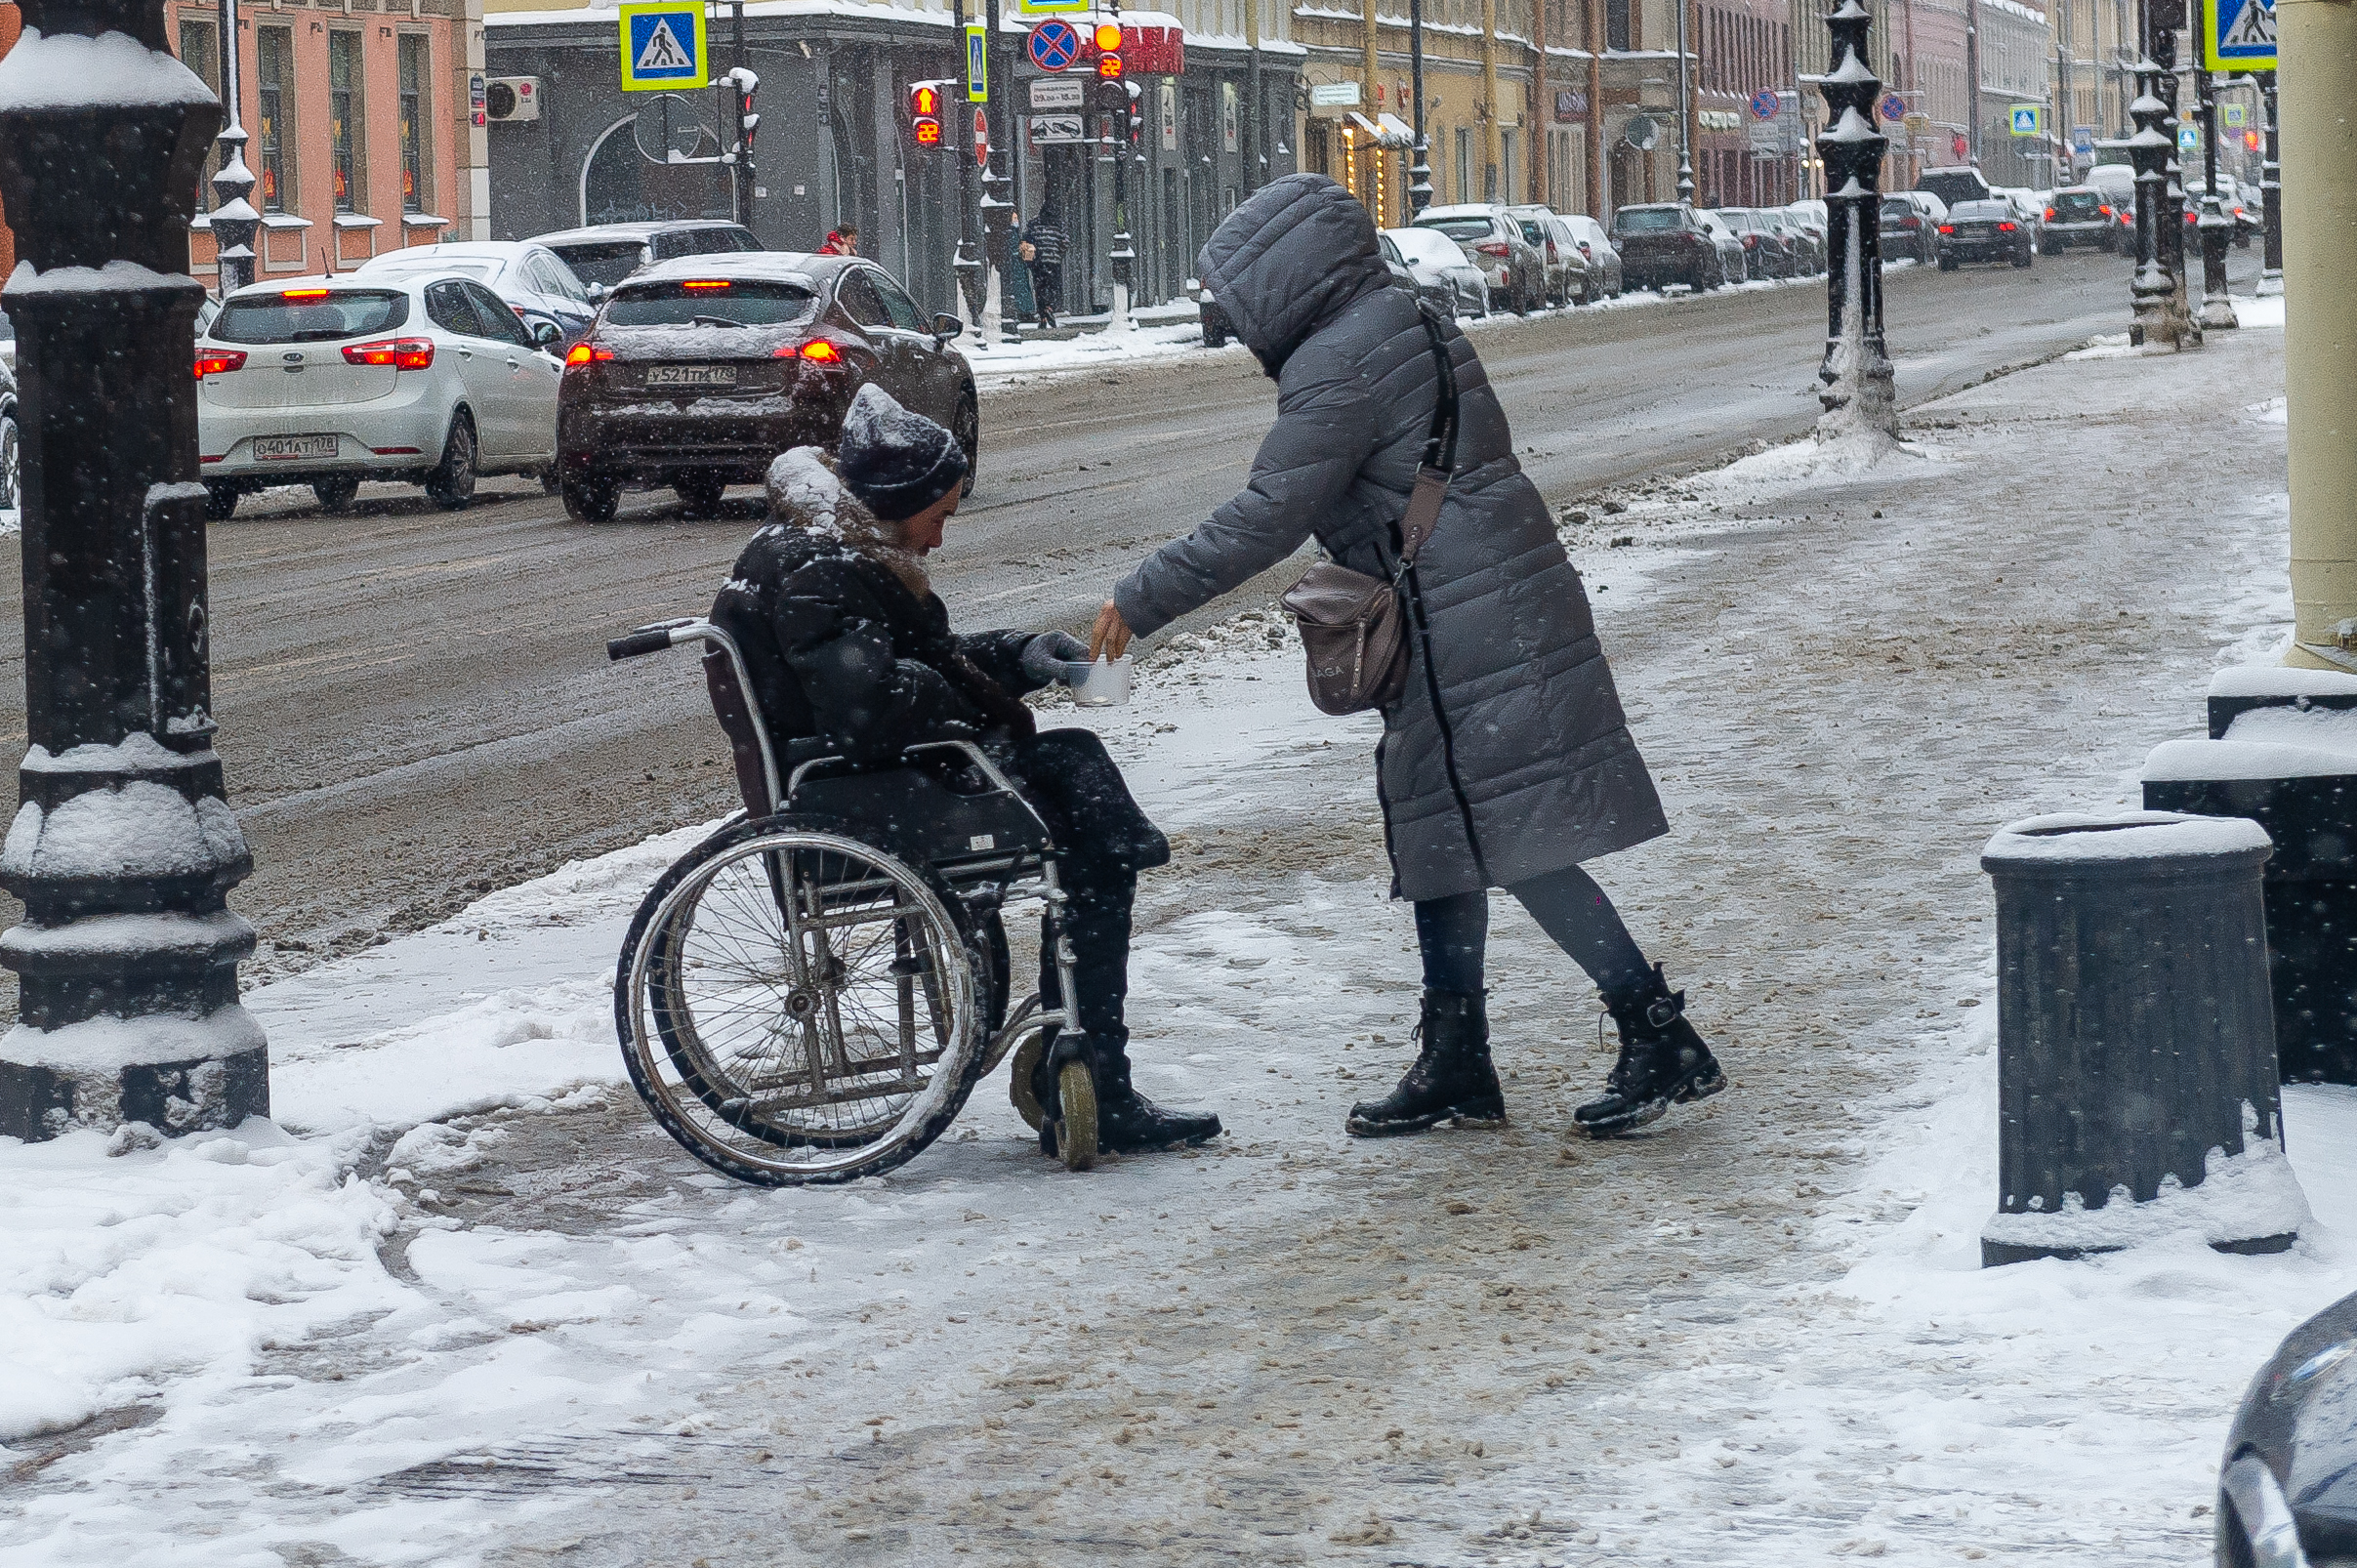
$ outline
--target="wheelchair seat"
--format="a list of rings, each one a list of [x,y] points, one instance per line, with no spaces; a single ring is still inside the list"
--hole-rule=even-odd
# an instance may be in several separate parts
[[[996,789],[972,795],[955,791],[937,769],[914,765],[808,776],[791,792],[790,810],[836,818],[888,846],[904,858],[929,865],[952,878],[963,865],[1003,866],[1013,858],[1043,855],[1052,847],[1036,816],[1021,801]]]

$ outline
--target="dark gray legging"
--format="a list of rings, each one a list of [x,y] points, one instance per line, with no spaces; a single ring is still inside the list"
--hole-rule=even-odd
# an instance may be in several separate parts
[[[1509,887],[1546,933],[1586,970],[1608,1003],[1642,992],[1650,976],[1650,966],[1599,886],[1575,865]],[[1488,922],[1488,892],[1476,891],[1414,904],[1426,988],[1465,994],[1479,993],[1484,987],[1484,962]]]

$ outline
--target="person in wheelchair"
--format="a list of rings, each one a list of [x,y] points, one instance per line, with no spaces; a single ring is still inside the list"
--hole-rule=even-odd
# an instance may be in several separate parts
[[[1169,843],[1138,807],[1097,735],[1081,727],[1040,731],[1022,695],[1056,681],[1065,663],[1086,661],[1086,647],[1065,632],[955,632],[923,565],[959,503],[970,462],[950,433],[869,383],[852,399],[834,460],[818,447],[794,448],[775,459],[767,479],[770,518],[740,555],[710,617],[738,640],[754,689],[752,699],[784,764],[836,754],[864,764],[892,764],[913,744],[963,739],[984,747],[1018,787],[1054,836],[1075,966],[1080,1050],[1096,1085],[1099,1146],[1122,1153],[1203,1141],[1222,1131],[1217,1115],[1160,1108],[1132,1087],[1125,1011],[1128,956],[1137,873],[1169,863]],[[1054,1066],[1066,1052],[1049,1050],[1033,1088],[1054,1116]],[[737,773],[756,808],[766,786],[740,743]],[[1056,969],[1044,952],[1040,970],[1043,1007],[1060,1005]],[[716,685],[716,705],[735,736],[728,705]]]

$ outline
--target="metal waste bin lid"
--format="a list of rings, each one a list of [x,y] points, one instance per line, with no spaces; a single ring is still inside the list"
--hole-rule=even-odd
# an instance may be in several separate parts
[[[2214,873],[2262,863],[2273,849],[2265,830],[2253,819],[2138,810],[2107,812],[2068,812],[2037,816],[2006,825],[1985,846],[1981,862],[1984,871],[2003,876],[2137,876],[2173,872]]]

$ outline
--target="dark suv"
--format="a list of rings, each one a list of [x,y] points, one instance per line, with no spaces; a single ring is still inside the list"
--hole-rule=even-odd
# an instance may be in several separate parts
[[[761,251],[762,245],[750,230],[732,222],[700,220],[615,223],[535,236],[533,241],[553,251],[570,267],[596,299],[644,266],[682,257]]]
[[[2074,245],[2087,244],[2108,253],[2115,249],[2115,237],[2120,227],[2117,217],[2102,193],[2090,186],[2055,189],[2044,213],[2043,247],[2047,254],[2059,254]]]
[[[1614,214],[1611,234],[1622,258],[1626,286],[1660,289],[1674,283],[1684,283],[1697,291],[1716,287],[1728,280],[1725,262],[1715,239],[1689,205],[1670,203],[1620,207]]]
[[[578,520],[608,521],[625,483],[671,485],[692,515],[711,515],[727,484],[759,482],[777,454],[797,445],[834,446],[852,394],[869,381],[954,433],[973,465],[978,459],[978,404],[972,371],[952,344],[962,327],[954,315],[926,316],[889,272],[863,259],[758,253],[688,258],[651,266],[614,287],[585,337],[568,351],[558,403],[558,474],[568,514]]]
[[[1939,225],[1941,270],[1956,270],[1963,262],[2008,262],[2017,268],[2027,268],[2034,265],[2037,241],[2032,226],[2023,220],[2011,203],[2003,199],[1964,202],[1950,210],[1947,221]]]

